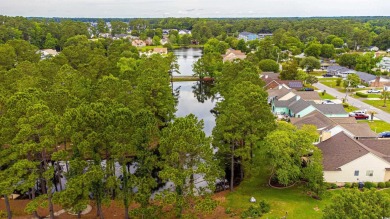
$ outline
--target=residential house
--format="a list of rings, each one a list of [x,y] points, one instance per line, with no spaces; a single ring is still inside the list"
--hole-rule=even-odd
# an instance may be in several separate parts
[[[371,82],[370,86],[375,87],[384,87],[384,86],[389,84],[390,83],[390,79],[388,78],[377,76],[376,75],[376,79],[372,82]]]
[[[327,182],[342,185],[347,182],[382,182],[390,180],[390,140],[357,140],[348,136],[345,132],[341,132],[324,141],[320,142],[317,146],[321,151],[323,156],[323,164],[324,180]]]
[[[334,66],[329,66],[327,69],[327,74],[331,74],[332,75],[341,77],[345,78],[350,74],[355,74],[356,72],[356,71],[342,66],[336,65],[332,65]]]
[[[39,50],[39,51],[41,55],[41,59],[45,59],[48,58],[53,57],[59,54],[56,50],[50,49],[42,49],[44,50]]]
[[[366,84],[371,85],[371,83],[375,81],[376,77],[377,76],[367,73],[363,72],[359,72],[359,71],[355,73],[359,76],[359,77],[361,81],[361,83],[365,83]]]
[[[375,46],[372,46],[368,47],[368,50],[372,52],[376,52],[379,51],[379,48]]]
[[[383,57],[381,61],[377,64],[377,67],[381,69],[381,71],[390,71],[390,57]]]
[[[259,36],[257,34],[248,32],[243,32],[239,33],[238,39],[244,39],[246,41],[254,40],[259,38]]]
[[[279,98],[277,97],[283,97],[287,94],[291,93],[291,88],[289,88],[286,86],[281,85],[273,89],[269,89],[267,90],[268,96],[268,102],[269,104],[274,100]]]
[[[115,36],[113,38],[114,40],[119,39],[130,39],[131,37],[131,35],[127,34],[115,34]]]
[[[132,46],[138,47],[142,47],[146,46],[146,44],[143,40],[139,40],[137,39],[132,41]]]
[[[165,44],[169,43],[169,40],[166,38],[164,38],[160,40],[161,45],[165,45]]]
[[[260,33],[259,32],[258,37],[260,40],[265,38],[266,37],[270,37],[274,35],[271,33]]]
[[[167,48],[153,48],[153,53],[155,54],[159,54],[164,55],[168,54],[168,52]]]
[[[230,61],[230,62],[236,59],[240,59],[242,60],[246,58],[246,54],[239,50],[235,50],[230,48],[229,50],[228,48],[226,52],[223,56],[222,54],[223,60],[223,62]]]
[[[313,106],[318,110],[328,117],[349,117],[349,115],[345,110],[342,104],[314,104]]]
[[[191,34],[191,31],[189,30],[180,30],[179,29],[178,34],[181,35]]]
[[[299,80],[287,80],[273,79],[269,80],[261,78],[266,82],[265,89],[272,89],[281,85],[284,85],[288,87],[289,88],[297,90],[301,90],[303,87],[303,82]]]
[[[145,42],[146,46],[150,46],[153,45],[153,41],[152,38],[148,37],[144,42]]]

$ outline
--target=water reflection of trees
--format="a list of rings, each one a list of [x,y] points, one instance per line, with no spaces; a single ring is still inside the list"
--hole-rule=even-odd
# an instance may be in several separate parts
[[[198,101],[199,102],[203,103],[208,100],[211,99],[211,101],[214,101],[215,97],[214,89],[212,89],[214,86],[213,82],[197,81],[192,87],[193,90],[192,91],[194,95]]]

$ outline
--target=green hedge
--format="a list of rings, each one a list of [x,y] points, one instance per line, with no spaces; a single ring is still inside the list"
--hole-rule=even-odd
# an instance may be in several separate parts
[[[369,95],[361,92],[356,92],[356,95],[360,97],[367,98],[368,96]]]

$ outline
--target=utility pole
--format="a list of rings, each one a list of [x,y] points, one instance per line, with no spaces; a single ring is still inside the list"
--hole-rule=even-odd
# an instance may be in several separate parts
[[[346,88],[346,94],[344,99],[344,103],[348,103],[347,102],[348,88],[350,87],[350,80],[348,80],[348,86]]]

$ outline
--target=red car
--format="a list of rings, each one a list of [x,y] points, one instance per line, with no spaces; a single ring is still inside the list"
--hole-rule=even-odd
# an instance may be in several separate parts
[[[369,115],[364,114],[360,113],[352,113],[348,116],[353,117],[355,117],[355,119],[369,119]]]

